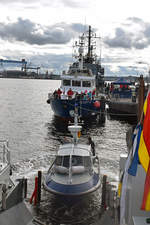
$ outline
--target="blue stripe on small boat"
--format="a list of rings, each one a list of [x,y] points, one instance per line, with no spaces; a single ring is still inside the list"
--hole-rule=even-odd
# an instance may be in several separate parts
[[[56,182],[52,180],[47,183],[46,184],[47,187],[46,188],[47,190],[61,194],[68,195],[75,195],[86,192],[90,192],[90,190],[97,186],[99,182],[99,176],[98,174],[94,174],[91,180],[85,183],[73,185],[69,184],[71,185],[66,185],[58,183],[56,183]]]

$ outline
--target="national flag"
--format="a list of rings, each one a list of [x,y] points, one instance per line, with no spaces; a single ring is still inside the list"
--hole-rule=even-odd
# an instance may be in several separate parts
[[[143,132],[142,130],[141,135],[139,147],[138,156],[139,156],[139,160],[145,171],[146,172],[147,172],[149,163],[149,156],[146,145],[144,139]]]
[[[138,124],[135,129],[134,132],[135,136],[134,134],[133,147],[132,151],[133,157],[133,158],[130,166],[128,170],[128,173],[133,176],[136,176],[137,171],[137,167],[139,163],[138,151],[139,149],[140,140],[142,129],[142,128],[141,124]]]
[[[144,192],[142,204],[141,209],[145,210],[150,211],[150,131],[149,133],[150,129],[150,92],[148,92],[148,94],[144,104],[144,115],[143,132],[142,130],[140,142],[139,149],[138,153],[140,162],[142,165],[146,173],[146,176],[144,188]]]

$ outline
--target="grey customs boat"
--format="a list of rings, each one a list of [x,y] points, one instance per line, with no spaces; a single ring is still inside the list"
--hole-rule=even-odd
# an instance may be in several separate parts
[[[52,164],[51,164],[44,181],[43,185],[45,190],[52,193],[57,195],[72,196],[79,196],[83,195],[88,194],[97,190],[101,186],[100,169],[100,162],[98,156],[93,155],[91,145],[85,144],[80,144],[78,140],[79,140],[79,136],[82,128],[82,126],[78,125],[78,120],[75,112],[75,120],[74,125],[68,126],[69,130],[73,136],[73,140],[72,143],[66,143],[60,146],[55,157]]]

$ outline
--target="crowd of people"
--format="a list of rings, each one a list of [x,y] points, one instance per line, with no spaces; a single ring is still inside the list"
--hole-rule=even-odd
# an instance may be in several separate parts
[[[130,85],[122,84],[115,85],[112,83],[105,83],[105,93],[106,95],[119,93],[123,92],[124,93],[128,93],[126,92],[131,93],[133,91]],[[135,86],[135,90],[134,90],[137,95],[138,90],[138,86]]]
[[[94,98],[96,94],[96,90],[94,89],[93,91],[89,91],[89,93],[86,89],[83,93],[81,90],[81,93],[78,93],[76,90],[75,92],[70,88],[67,92],[68,99],[76,98],[77,99],[90,100],[94,99]],[[61,99],[61,95],[64,94],[60,88],[57,90],[55,90],[53,94],[54,98]]]

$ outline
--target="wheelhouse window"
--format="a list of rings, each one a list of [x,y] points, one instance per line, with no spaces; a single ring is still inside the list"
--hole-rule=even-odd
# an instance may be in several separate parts
[[[66,86],[70,86],[71,84],[70,80],[63,80],[63,85]]]
[[[91,82],[89,81],[83,81],[82,84],[83,87],[91,87]]]
[[[87,156],[85,156],[84,159],[84,166],[87,167],[91,167],[91,158]]]
[[[72,80],[72,86],[79,87],[81,86],[81,81]]]
[[[69,166],[70,156],[64,156],[63,158],[63,162],[62,166],[69,168]]]
[[[74,155],[72,157],[72,166],[81,166],[82,165],[83,167],[83,157]]]
[[[55,163],[57,166],[61,166],[63,162],[63,160],[62,156],[57,156],[55,162]]]
[[[57,156],[56,159],[55,163],[57,166],[61,166],[69,168],[69,162],[70,156]]]

